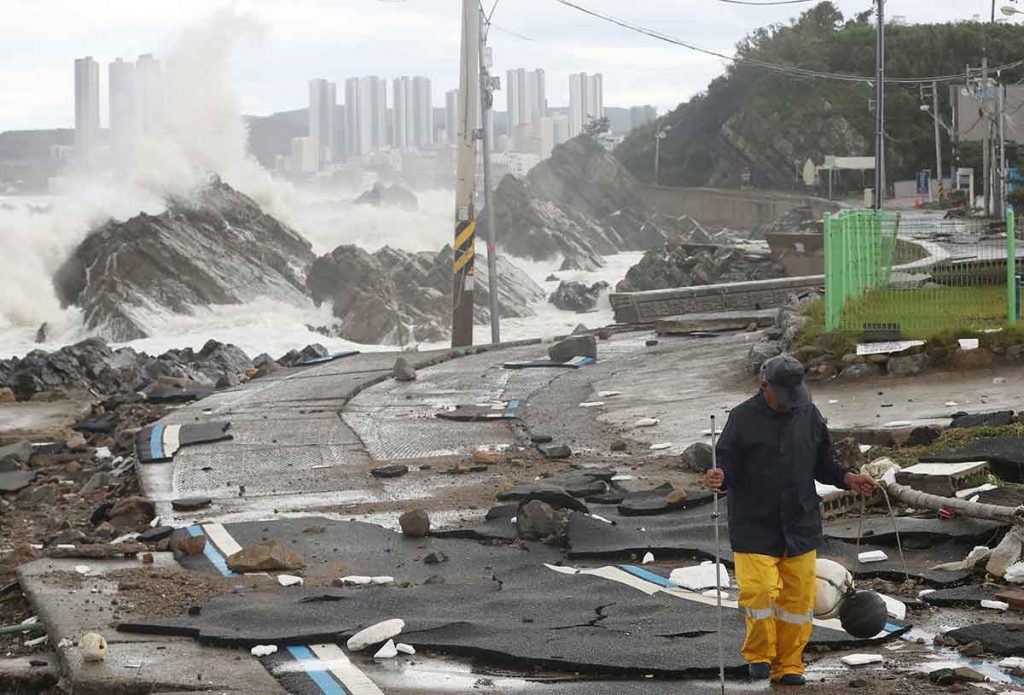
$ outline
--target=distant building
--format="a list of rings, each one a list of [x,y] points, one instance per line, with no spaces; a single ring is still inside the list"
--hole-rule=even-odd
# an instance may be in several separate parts
[[[434,144],[434,122],[431,85],[429,78],[423,77],[401,77],[393,79],[393,137],[391,142],[394,147],[402,149],[425,149]]]
[[[108,84],[110,141],[117,156],[122,159],[130,155],[135,142],[141,131],[141,116],[138,109],[138,102],[136,68],[132,62],[117,58],[108,68]]]
[[[320,148],[318,159],[321,165],[326,165],[333,161],[336,153],[335,134],[336,130],[334,122],[337,104],[336,84],[325,79],[314,79],[309,81],[309,106],[308,115],[309,119],[308,136],[316,139]]]
[[[567,116],[553,116],[540,119],[540,158],[543,159],[549,158],[554,147],[565,142],[569,139],[569,120]]]
[[[538,155],[532,153],[510,152],[507,155],[508,172],[513,175],[519,177],[525,177],[529,171],[542,160]]]
[[[528,71],[522,68],[507,71],[507,81],[505,86],[507,110],[509,122],[508,127],[510,133],[514,133],[517,126],[524,124],[535,124],[547,115],[547,106],[544,69],[539,69]]]
[[[631,129],[636,129],[656,120],[657,118],[657,109],[653,106],[646,105],[642,106],[634,106],[630,108],[630,125]]]
[[[139,120],[139,127],[142,134],[149,137],[159,136],[163,132],[164,112],[164,83],[161,63],[151,54],[144,54],[139,56],[135,64],[136,94],[136,108]]]
[[[429,78],[423,77],[413,77],[413,97],[411,105],[414,127],[412,136],[415,145],[422,150],[434,144],[433,127],[433,111],[431,82]]]
[[[291,154],[289,164],[289,169],[292,173],[303,174],[314,174],[318,172],[320,167],[320,161],[319,156],[321,149],[319,141],[314,137],[298,137],[291,140]]]
[[[459,90],[455,89],[446,92],[445,99],[445,124],[446,140],[449,145],[456,145],[458,137],[458,112]]]
[[[348,78],[345,83],[345,153],[350,156],[364,156],[389,143],[389,133],[387,101],[387,83],[383,78],[369,76],[358,78]]]
[[[86,160],[90,157],[99,133],[99,65],[91,56],[75,60],[75,146],[79,157]]]
[[[574,137],[582,133],[587,124],[604,116],[603,95],[603,79],[601,74],[588,75],[584,73],[570,74],[569,136]]]
[[[414,129],[412,110],[410,103],[413,99],[413,86],[412,79],[408,77],[400,77],[392,80],[392,110],[393,114],[392,145],[399,149],[409,149],[411,141],[411,134]]]

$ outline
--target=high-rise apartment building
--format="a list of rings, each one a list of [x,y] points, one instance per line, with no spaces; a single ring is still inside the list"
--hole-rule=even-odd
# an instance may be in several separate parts
[[[83,159],[89,158],[97,140],[99,129],[99,65],[91,56],[75,60],[75,145],[78,156]]]
[[[399,149],[409,149],[413,140],[411,134],[414,130],[411,102],[413,98],[413,83],[410,77],[400,77],[393,80],[392,107],[393,120],[392,139],[392,145]]]
[[[110,142],[115,153],[122,158],[129,156],[141,129],[141,120],[138,101],[136,68],[134,63],[118,58],[108,65],[109,124]]]
[[[431,83],[428,77],[401,77],[393,79],[393,136],[392,143],[396,148],[405,149],[417,148],[424,149],[434,144],[433,123],[433,111]]]
[[[309,120],[308,134],[310,138],[315,138],[318,144],[318,163],[322,165],[329,164],[334,158],[336,152],[335,133],[335,116],[337,101],[335,84],[325,79],[314,79],[309,81],[309,108],[308,112]]]
[[[458,113],[459,93],[459,89],[455,89],[446,92],[445,99],[445,122],[446,140],[449,145],[456,145],[458,137],[458,129],[459,117]]]
[[[412,136],[415,144],[418,148],[425,149],[434,144],[433,123],[433,111],[431,82],[429,78],[423,77],[413,77],[413,97],[411,107],[414,125]]]
[[[378,149],[388,143],[387,102],[387,93],[386,80],[373,76],[357,78],[348,78],[345,83],[345,153],[351,156],[362,156]]]
[[[163,130],[164,108],[164,96],[163,75],[160,62],[151,54],[144,54],[139,56],[135,64],[136,96],[136,108],[139,120],[139,127],[142,134],[151,137],[159,136]]]
[[[509,123],[509,132],[515,132],[516,127],[523,124],[535,124],[547,115],[547,106],[544,69],[538,69],[531,71],[521,68],[507,71],[506,94],[506,100]]]
[[[583,132],[585,126],[592,121],[604,117],[603,96],[603,79],[601,74],[588,75],[584,73],[570,74],[569,134],[571,138]]]
[[[657,119],[657,109],[653,106],[646,105],[642,106],[634,106],[630,108],[630,126],[632,130],[643,126]]]
[[[555,146],[566,142],[569,138],[569,120],[567,116],[553,116],[540,119],[540,151],[539,155],[541,159],[549,158]]]

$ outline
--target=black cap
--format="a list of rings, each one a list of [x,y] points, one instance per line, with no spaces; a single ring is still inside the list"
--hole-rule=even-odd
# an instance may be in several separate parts
[[[765,361],[761,368],[761,379],[771,385],[780,403],[792,407],[800,407],[811,403],[811,397],[804,380],[804,367],[797,359],[787,354],[782,354]]]

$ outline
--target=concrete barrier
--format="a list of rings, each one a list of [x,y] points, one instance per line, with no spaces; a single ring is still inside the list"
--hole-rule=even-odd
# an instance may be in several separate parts
[[[787,192],[702,188],[680,188],[646,185],[637,188],[644,203],[653,210],[666,215],[677,216],[686,215],[706,226],[724,226],[736,229],[751,230],[774,222],[795,208],[809,208],[811,219],[820,220],[826,212],[837,212],[840,208],[839,203],[816,197]]]

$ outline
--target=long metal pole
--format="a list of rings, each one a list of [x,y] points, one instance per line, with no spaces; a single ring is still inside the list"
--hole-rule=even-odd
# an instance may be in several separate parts
[[[725,695],[724,648],[724,642],[722,612],[721,561],[721,547],[719,517],[719,495],[717,491],[713,495],[713,513],[712,517],[714,525],[715,545],[715,558],[716,578],[715,582],[717,605],[717,624],[719,675],[721,693]],[[717,437],[715,416],[711,414],[711,430],[712,470],[717,470],[716,442]]]
[[[655,135],[656,141],[654,169],[655,186],[660,185],[660,143],[661,139],[659,130]]]
[[[884,27],[884,0],[876,0],[877,10],[876,70],[876,131],[875,154],[874,207],[877,211],[882,209],[885,193],[885,170],[884,115],[885,111],[884,102],[885,48]]]
[[[941,186],[943,175],[942,152],[941,147],[940,116],[939,107],[938,86],[938,82],[933,82],[932,88],[933,90],[933,99],[932,112],[934,123],[935,146],[936,162],[936,171],[935,175],[938,180],[937,186]]]
[[[452,347],[473,345],[474,269],[476,214],[473,201],[476,181],[477,153],[477,114],[478,110],[480,22],[478,12],[478,0],[462,0],[462,29],[460,59],[460,78],[458,99],[459,123],[457,146],[456,204],[455,221],[452,332]]]
[[[491,129],[493,98],[490,73],[490,64],[487,58],[485,16],[481,8],[480,13],[481,34],[480,49],[480,87],[482,126],[482,144],[484,199],[487,233],[487,252],[491,337],[492,344],[500,344],[500,312],[496,247],[496,232],[492,190],[491,167]]]
[[[1007,181],[1006,170],[1005,145],[1005,130],[1004,126],[1005,118],[1005,93],[1003,84],[997,85],[998,93],[997,99],[998,121],[999,152],[998,161],[998,202],[999,216],[1001,220],[1006,220],[1006,185]]]

